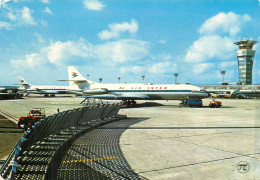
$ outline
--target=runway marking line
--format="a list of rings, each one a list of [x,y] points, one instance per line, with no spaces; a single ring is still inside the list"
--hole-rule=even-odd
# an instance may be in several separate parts
[[[225,166],[232,166],[232,164],[224,164],[222,165],[212,166],[211,169],[215,170],[215,169],[227,167]]]
[[[221,168],[225,168],[233,165],[230,163],[226,164],[222,164],[214,166],[210,166],[204,167],[203,166],[202,171],[215,170]]]
[[[78,160],[64,161],[63,160],[62,164],[70,163],[81,162],[89,162],[103,160],[115,159],[119,157],[115,156],[110,156],[112,157],[108,157],[100,158],[92,159]]]

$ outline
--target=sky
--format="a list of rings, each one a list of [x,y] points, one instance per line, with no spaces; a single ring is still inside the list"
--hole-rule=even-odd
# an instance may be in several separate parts
[[[206,84],[219,84],[223,81],[220,73],[221,69],[226,71],[224,78],[225,82],[238,82],[238,71],[236,54],[237,46],[233,43],[246,37],[260,42],[260,0],[123,0],[62,0],[0,0],[0,85],[11,85],[17,84],[20,75],[29,83],[37,85],[67,85],[67,82],[56,82],[62,80],[68,79],[67,66],[74,66],[80,71],[82,75],[93,81],[99,82],[100,77],[103,83],[117,83],[119,76],[121,83],[143,83],[141,76],[145,76],[145,83],[164,84],[174,84],[174,73],[178,73],[177,83]],[[260,84],[260,45],[256,44],[254,48],[256,52],[253,71],[253,84]]]

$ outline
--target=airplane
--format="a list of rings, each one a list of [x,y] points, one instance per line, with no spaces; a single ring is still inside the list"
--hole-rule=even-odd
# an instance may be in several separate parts
[[[22,95],[18,92],[19,90],[19,86],[0,86],[0,100],[7,99],[18,99],[22,98]]]
[[[81,97],[88,99],[91,98],[103,99],[118,100],[122,100],[126,104],[130,106],[136,105],[136,100],[193,100],[197,100],[202,101],[200,100],[209,96],[209,94],[204,89],[193,85],[187,84],[153,84],[107,84],[94,82],[87,79],[83,77],[77,69],[73,66],[68,66],[68,72],[69,80],[59,80],[62,81],[68,81],[70,85],[74,89],[74,93],[77,93],[84,96]]]
[[[2,94],[17,93],[18,92],[18,88],[20,87],[16,86],[0,86],[0,93]]]
[[[44,94],[45,97],[48,97],[50,94],[50,97],[55,97],[55,94],[68,94],[70,90],[70,87],[68,86],[45,86],[33,85],[25,81],[23,77],[20,76],[19,79],[20,83],[19,85],[23,86],[18,90],[28,94],[26,96],[29,94]]]

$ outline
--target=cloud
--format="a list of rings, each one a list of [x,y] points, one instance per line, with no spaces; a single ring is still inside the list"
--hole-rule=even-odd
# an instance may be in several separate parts
[[[1,6],[8,2],[12,1],[10,0],[1,0],[0,3],[0,9],[1,7]]]
[[[42,3],[47,4],[51,3],[48,1],[50,0],[42,0]]]
[[[9,30],[11,29],[12,25],[6,22],[4,22],[0,21],[0,29],[4,29]]]
[[[132,19],[130,23],[126,22],[122,22],[121,24],[117,23],[111,24],[109,26],[109,30],[105,30],[98,34],[99,38],[103,40],[109,40],[107,39],[117,38],[119,37],[121,33],[128,32],[132,34],[137,32],[138,28],[138,22],[136,20]]]
[[[165,44],[168,42],[165,40],[161,40],[159,41],[158,42],[158,43]]]
[[[223,62],[220,64],[220,68],[234,68],[237,64],[238,63],[234,60],[235,61],[231,61]]]
[[[9,12],[8,14],[8,18],[11,20],[15,21],[17,19],[15,15],[14,14]]]
[[[189,48],[186,54],[185,60],[186,62],[197,63],[204,62],[210,59],[216,58],[226,60],[233,57],[234,56],[234,52],[236,48],[234,44],[233,45],[233,40],[227,37],[223,37],[215,35],[211,36],[204,36],[200,37],[197,41],[193,42],[192,46]]]
[[[22,10],[21,13],[22,11],[22,18],[24,22],[24,23],[34,26],[38,24],[34,21],[34,20],[31,14],[32,14],[33,11],[29,9],[29,8],[25,6]]]
[[[228,70],[229,73],[236,65],[236,58],[235,51],[237,48],[234,44],[235,37],[241,30],[247,22],[251,21],[251,17],[246,14],[242,15],[236,14],[232,12],[227,13],[221,12],[214,16],[209,18],[203,23],[199,29],[200,37],[195,41],[192,44],[188,49],[184,59],[185,64],[181,66],[184,73],[187,69],[191,69],[191,73],[195,75],[202,75],[198,78],[194,77],[194,81],[200,82],[205,81],[210,81],[210,79],[214,79],[219,74],[219,70]],[[234,73],[230,74],[230,79],[235,76]],[[187,76],[186,79],[190,79]]]
[[[12,66],[17,62],[17,64],[24,64],[25,65],[29,63],[28,67],[32,67],[32,60],[34,56],[38,59],[42,59],[42,62],[57,65],[59,66],[64,65],[69,65],[81,63],[93,63],[98,62],[98,63],[106,66],[108,65],[115,66],[119,64],[131,64],[131,62],[139,61],[149,55],[149,45],[147,42],[135,40],[129,40],[129,39],[112,42],[97,45],[93,45],[90,43],[86,43],[84,39],[82,37],[77,41],[72,41],[60,42],[62,41],[51,42],[47,47],[42,47],[38,53],[33,53],[33,55],[26,55],[26,57],[12,60]],[[45,43],[40,35],[37,32],[35,35],[39,40],[39,42]]]
[[[200,27],[199,32],[202,34],[212,34],[227,33],[231,36],[235,36],[236,34],[240,32],[242,25],[247,22],[251,21],[251,17],[248,15],[247,14],[241,15],[236,14],[232,12],[226,13],[222,12],[206,20],[204,24]]]
[[[35,37],[37,38],[39,43],[44,43],[45,41],[42,36],[38,33],[36,33],[38,32],[34,33]]]
[[[209,70],[214,67],[214,64],[212,63],[203,63],[201,64],[197,64],[193,65],[193,73],[196,74],[200,74],[205,72],[206,71],[212,72]]]
[[[47,7],[45,7],[44,12],[51,15],[52,13],[52,11]]]
[[[149,43],[143,41],[128,39],[123,39],[125,40],[121,40],[112,42],[110,42],[100,45],[98,45],[94,48],[96,48],[96,56],[101,60],[111,63],[111,62],[116,63],[121,63],[125,62],[136,61],[148,56],[149,52]]]
[[[75,63],[82,61],[82,58],[90,57],[92,54],[92,46],[88,44],[85,44],[83,39],[79,39],[79,41],[69,41],[65,42],[57,41],[53,43],[51,42],[49,46],[41,48],[39,52],[37,53],[27,54],[25,58],[23,58],[15,59],[11,60],[11,65],[15,67],[22,65],[28,67],[33,67],[37,66],[41,64],[45,64],[49,63],[60,66],[61,65],[67,65]],[[42,41],[42,37],[40,35],[36,33],[36,37],[39,38],[39,41]]]
[[[6,13],[5,17],[12,21],[10,23],[10,24],[12,27],[13,28],[26,25],[36,26],[37,24],[32,15],[33,14],[33,10],[25,6],[21,9],[5,8],[10,12]],[[11,29],[9,25],[8,31],[9,30]]]
[[[160,74],[169,73],[176,72],[177,70],[177,65],[171,62],[167,61],[168,62],[162,62],[154,64],[148,69],[148,72],[155,74]]]
[[[140,66],[134,66],[130,67],[121,67],[120,70],[120,74],[130,74],[128,73],[138,75],[142,74],[145,70],[144,67]]]
[[[47,21],[46,21],[42,19],[40,22],[41,25],[46,26],[48,25]]]
[[[160,54],[153,58],[156,59],[157,59],[161,61],[168,61],[173,59],[172,55],[168,54],[170,53],[165,54],[167,53],[164,53]]]
[[[40,54],[36,53],[31,53],[33,54],[27,54],[25,58],[26,59],[20,59],[12,60],[11,59],[10,64],[13,66],[17,68],[26,67],[32,68],[33,67],[40,67],[38,66],[46,63],[46,61]]]
[[[88,10],[99,11],[104,10],[102,9],[106,6],[101,2],[100,2],[97,0],[84,0],[84,4],[85,8],[90,9]]]
[[[48,47],[47,48],[47,56],[50,63],[58,65],[64,64],[68,64],[74,61],[78,61],[78,58],[84,58],[88,57],[93,56],[93,49],[92,45],[88,44],[85,44],[83,39],[78,40],[80,41],[74,42],[76,41],[72,41],[62,42],[58,41],[54,43],[50,43],[52,44]]]

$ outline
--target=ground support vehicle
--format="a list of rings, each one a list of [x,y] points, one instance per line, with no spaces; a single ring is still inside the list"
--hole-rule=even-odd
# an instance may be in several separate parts
[[[213,98],[213,101],[210,101],[209,106],[211,108],[220,108],[222,106],[222,102],[218,101],[215,101]]]
[[[44,108],[33,108],[35,109],[30,110],[28,114],[26,115],[28,116],[23,116],[19,117],[18,124],[18,128],[22,128],[26,130],[29,128],[31,128],[33,124],[46,117],[45,110]]]
[[[202,107],[203,106],[202,101],[203,100],[183,100],[182,103],[181,102],[179,106],[182,107]]]

